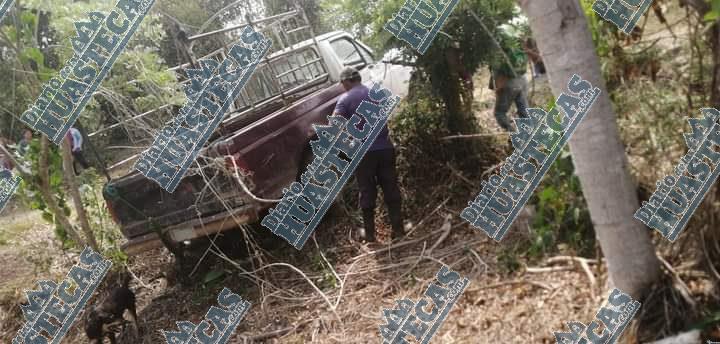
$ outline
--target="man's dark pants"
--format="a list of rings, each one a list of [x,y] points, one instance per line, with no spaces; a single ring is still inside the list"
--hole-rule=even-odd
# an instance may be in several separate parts
[[[503,87],[496,90],[496,100],[494,112],[497,122],[504,130],[509,131],[512,129],[511,122],[507,115],[511,105],[514,102],[516,106],[519,117],[527,118],[528,114],[527,110],[528,106],[528,86],[527,81],[524,76],[518,76],[507,81]]]
[[[79,175],[79,172],[75,163],[79,163],[82,167],[84,169],[90,168],[88,163],[85,159],[82,151],[80,150],[75,150],[77,151],[72,151],[72,155],[74,158],[74,162],[73,166],[76,175]]]
[[[376,205],[377,193],[377,185],[379,184],[383,191],[385,203],[388,207],[388,212],[393,230],[393,237],[399,237],[403,231],[401,208],[401,204],[402,200],[395,165],[396,159],[394,148],[367,152],[356,169],[356,177],[358,181],[360,193],[360,206],[363,211],[363,218],[365,225],[366,235],[367,241],[374,241],[374,210]]]

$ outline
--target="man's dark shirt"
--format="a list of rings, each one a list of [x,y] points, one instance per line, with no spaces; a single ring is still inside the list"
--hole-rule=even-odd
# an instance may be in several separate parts
[[[364,84],[358,84],[341,96],[336,105],[334,112],[339,114],[348,119],[352,117],[356,110],[363,100],[371,102],[368,96],[369,90]],[[389,138],[389,131],[387,125],[385,125],[380,132],[376,139],[370,147],[368,151],[374,151],[394,148],[392,143]],[[357,125],[358,129],[362,128],[366,121],[364,119]]]

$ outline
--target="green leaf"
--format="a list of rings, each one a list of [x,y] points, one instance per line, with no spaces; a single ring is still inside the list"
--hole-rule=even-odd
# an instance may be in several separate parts
[[[557,192],[554,187],[550,186],[545,188],[539,193],[539,197],[541,201],[547,201],[556,197],[558,193]]]
[[[41,214],[43,215],[41,215],[44,220],[50,223],[51,223],[54,221],[54,217],[52,213],[46,211]]]
[[[36,24],[37,20],[37,16],[34,14],[28,11],[23,11],[20,17],[22,22],[34,28]]]
[[[712,10],[713,12],[720,13],[720,0],[712,0],[711,5]]]
[[[206,284],[213,281],[218,279],[223,276],[224,276],[225,272],[224,270],[212,270],[205,275],[203,279],[203,283]]]
[[[44,65],[44,56],[41,51],[37,48],[33,47],[23,49],[20,58],[23,63],[26,63],[31,60],[35,62],[39,67]]]
[[[717,19],[720,15],[720,11],[713,10],[705,14],[704,18],[704,21],[713,21]]]

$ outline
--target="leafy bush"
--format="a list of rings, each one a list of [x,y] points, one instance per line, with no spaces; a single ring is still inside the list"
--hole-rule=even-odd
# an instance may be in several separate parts
[[[574,253],[583,256],[591,255],[595,240],[593,227],[578,177],[574,173],[574,167],[570,156],[569,149],[566,148],[550,168],[542,183],[533,196],[532,203],[536,205],[536,214],[533,220],[534,235],[527,251],[528,256],[535,257],[553,250],[560,243],[567,244]]]

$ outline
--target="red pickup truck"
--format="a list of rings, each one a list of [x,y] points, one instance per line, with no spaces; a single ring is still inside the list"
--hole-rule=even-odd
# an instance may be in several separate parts
[[[267,25],[274,49],[257,69],[240,96],[197,159],[195,168],[190,169],[173,194],[169,193],[136,171],[109,181],[103,192],[109,211],[128,240],[122,247],[129,255],[163,245],[157,233],[174,242],[182,242],[257,221],[261,213],[274,204],[270,199],[280,199],[284,188],[298,177],[311,157],[309,142],[314,135],[313,124],[325,124],[343,90],[339,82],[339,73],[344,66],[351,65],[360,70],[364,81],[381,83],[395,94],[406,95],[411,68],[390,63],[376,62],[372,50],[345,32],[337,31],[313,37],[311,29],[308,38],[293,44],[286,38],[310,26],[281,27],[293,16],[297,17],[298,11],[290,11],[283,16],[273,16],[274,23],[280,22],[280,28]],[[205,58],[225,57],[224,49],[220,49]],[[217,31],[218,33],[243,28],[238,26]],[[134,161],[132,156],[125,163]],[[208,33],[196,37],[206,37]]]

